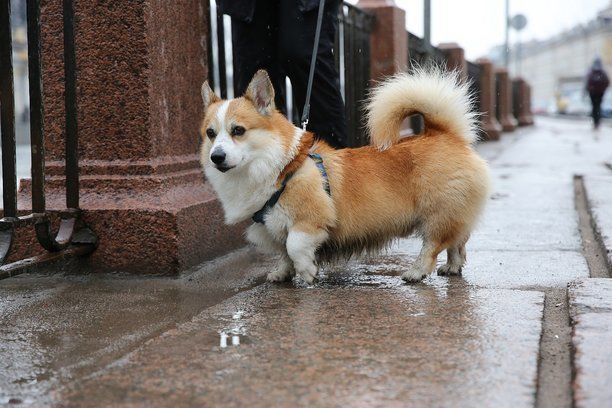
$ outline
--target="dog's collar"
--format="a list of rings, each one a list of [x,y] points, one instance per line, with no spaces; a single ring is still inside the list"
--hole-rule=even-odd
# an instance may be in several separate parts
[[[304,161],[308,157],[314,161],[323,179],[324,187],[328,195],[331,195],[331,192],[328,177],[322,158],[319,154],[309,152],[314,142],[313,134],[306,132],[300,141],[298,152],[295,157],[281,172],[279,176],[280,186],[266,202],[262,208],[253,214],[252,219],[254,222],[264,224],[265,222],[264,218],[268,211],[273,208],[280,198],[285,189],[287,184]]]

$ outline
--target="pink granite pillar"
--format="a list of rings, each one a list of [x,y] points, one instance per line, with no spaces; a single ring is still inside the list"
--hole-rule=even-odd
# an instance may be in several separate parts
[[[533,125],[534,123],[533,114],[531,104],[531,87],[529,83],[525,81],[524,83],[525,91],[525,98],[526,112],[528,125]]]
[[[496,117],[495,106],[495,101],[496,87],[494,69],[492,62],[487,59],[480,59],[475,62],[481,67],[480,87],[480,97],[481,125],[484,136],[487,140],[499,140],[502,129],[501,126]]]
[[[98,234],[100,246],[88,261],[94,270],[173,274],[243,244],[240,228],[223,226],[221,208],[204,179],[198,163],[199,129],[202,112],[199,87],[207,76],[206,47],[208,2],[189,0],[169,3],[164,0],[75,1],[77,66],[79,147],[81,199],[85,222]],[[48,208],[63,209],[63,88],[62,1],[45,0],[41,14],[45,119],[45,131]],[[23,209],[29,205],[29,184],[26,180],[21,187],[20,203]]]
[[[357,6],[374,15],[376,19],[371,35],[370,64],[371,74],[371,78],[375,80],[407,69],[408,57],[408,52],[407,35],[405,25],[405,11],[397,6],[393,0],[360,0],[357,4]]]
[[[516,119],[519,126],[525,126],[530,125],[531,120],[528,112],[529,108],[528,103],[527,87],[526,82],[521,78],[520,77],[512,79],[513,103],[513,114]]]
[[[465,60],[464,49],[456,43],[442,43],[437,46],[444,54],[446,58],[446,63],[447,69],[452,70],[456,70],[459,74],[459,75],[463,80],[467,79],[467,61]]]
[[[517,125],[516,119],[512,116],[512,94],[511,83],[508,75],[508,71],[504,68],[497,68],[495,72],[496,74],[496,92],[497,96],[496,100],[497,104],[496,109],[497,118],[501,125],[503,131],[513,131]]]

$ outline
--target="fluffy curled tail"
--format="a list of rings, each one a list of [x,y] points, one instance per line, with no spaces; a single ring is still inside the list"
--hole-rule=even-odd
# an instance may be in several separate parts
[[[367,126],[369,131],[371,144],[381,149],[385,149],[399,140],[400,136],[400,127],[404,119],[411,114],[419,113],[423,115],[425,123],[425,130],[435,128],[442,131],[462,138],[468,143],[472,143],[476,138],[476,118],[477,114],[471,111],[472,97],[469,91],[469,84],[460,80],[457,72],[448,72],[439,67],[416,68],[411,74],[403,73],[390,77],[372,90],[369,97],[367,107]]]

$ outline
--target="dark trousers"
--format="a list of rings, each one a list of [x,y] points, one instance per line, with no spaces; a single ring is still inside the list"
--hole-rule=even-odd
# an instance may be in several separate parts
[[[595,128],[599,127],[600,122],[601,118],[601,107],[603,96],[604,95],[599,94],[595,94],[591,93],[590,96],[591,101],[592,105],[592,115],[593,121]]]
[[[275,101],[277,108],[286,114],[285,97],[284,93],[285,77],[290,77],[294,96],[294,108],[301,112],[304,105],[311,58],[315,34],[318,10],[303,12],[299,10],[296,1],[280,0],[256,0],[254,14],[252,22],[245,22],[232,18],[233,54],[236,95],[243,94],[257,69],[267,69],[276,93]],[[325,8],[311,98],[310,119],[308,125],[308,130],[335,147],[345,147],[347,143],[347,132],[344,105],[340,91],[339,78],[332,50],[334,46],[339,2],[338,0],[327,0]]]

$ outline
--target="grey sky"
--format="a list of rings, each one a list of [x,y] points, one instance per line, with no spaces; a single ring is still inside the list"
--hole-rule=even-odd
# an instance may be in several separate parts
[[[500,44],[504,41],[504,0],[432,0],[432,42],[436,44],[442,42],[456,42],[463,46],[469,59],[473,59],[486,54],[491,47]],[[538,39],[545,39],[564,30],[591,19],[596,13],[610,4],[610,0],[510,0],[510,14],[524,13],[530,21],[521,34],[521,40]],[[406,9],[407,29],[422,37],[423,25],[423,0],[395,0],[397,5]],[[516,41],[516,33],[511,33],[511,42]]]

